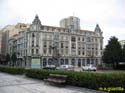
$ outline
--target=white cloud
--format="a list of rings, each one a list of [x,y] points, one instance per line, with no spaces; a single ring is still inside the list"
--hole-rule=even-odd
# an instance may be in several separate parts
[[[110,36],[114,36],[114,35],[120,39],[125,39],[124,37],[125,33],[125,26],[122,24],[125,24],[125,2],[124,0],[5,0],[4,6],[1,11],[2,11],[2,19],[0,19],[2,25],[2,22],[4,25],[9,23],[11,24],[19,22],[31,23],[34,18],[35,15],[38,14],[40,18],[43,25],[54,25],[59,26],[59,22],[62,18],[67,17],[73,15],[73,11],[75,14],[75,16],[79,17],[81,20],[81,28],[90,30],[94,30],[96,23],[98,23],[103,31],[104,35],[104,44],[108,44],[106,43]]]
[[[104,45],[108,44],[108,41],[111,36],[115,36],[116,37],[120,40],[125,40],[125,28],[121,28],[115,27],[117,28],[114,27],[112,28],[106,28],[102,29],[105,31],[103,31],[104,39]]]

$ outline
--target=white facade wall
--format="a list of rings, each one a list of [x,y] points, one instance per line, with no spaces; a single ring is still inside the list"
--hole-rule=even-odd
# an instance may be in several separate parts
[[[80,30],[81,29],[77,30],[74,27],[72,32],[71,29],[62,27],[58,27],[48,26],[41,25],[41,23],[38,17],[36,17],[33,22],[32,24],[27,31],[26,31],[19,33],[19,37],[17,41],[17,51],[21,52],[20,58],[24,59],[26,63],[24,64],[27,66],[31,66],[31,61],[32,57],[40,57],[41,59],[41,65],[44,66],[48,64],[53,64],[57,65],[66,64],[71,64],[76,66],[74,67],[80,67],[91,63],[96,65],[101,64],[100,59],[101,61],[102,52],[101,54],[102,50],[100,47],[103,46],[103,39],[102,32],[98,31],[94,31]],[[54,47],[54,42],[57,43],[58,48],[56,49],[60,50],[56,52],[52,47]],[[58,38],[54,40],[55,37],[54,33],[60,34]],[[79,28],[80,24],[79,24],[80,20],[76,18],[76,21],[79,21],[77,24],[77,28]],[[48,61],[52,59],[53,60],[58,60],[58,62],[57,62],[53,61],[53,62],[50,62]],[[61,25],[62,24],[63,25],[68,24],[62,21]],[[72,41],[72,37],[76,38],[75,39],[75,41]],[[98,27],[99,30],[99,26],[95,26]],[[63,48],[62,46],[61,44],[63,44]],[[101,40],[102,42],[99,41]],[[71,45],[74,44],[73,46]],[[33,35],[34,33],[34,37]],[[80,41],[79,39],[80,37]],[[46,46],[45,44],[46,42]],[[21,43],[21,47],[20,45]],[[67,44],[67,48],[66,46]],[[68,51],[68,55],[67,53]],[[26,60],[25,58],[26,56]],[[58,54],[60,55],[57,55]],[[74,62],[76,63],[73,63]]]

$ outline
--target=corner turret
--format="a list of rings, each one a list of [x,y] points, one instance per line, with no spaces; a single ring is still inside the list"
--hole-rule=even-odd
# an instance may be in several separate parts
[[[95,32],[100,33],[101,33],[101,30],[98,24],[97,24],[95,28]]]
[[[30,29],[30,30],[37,31],[41,30],[41,26],[42,26],[41,22],[37,14],[36,14],[35,18],[32,23]]]

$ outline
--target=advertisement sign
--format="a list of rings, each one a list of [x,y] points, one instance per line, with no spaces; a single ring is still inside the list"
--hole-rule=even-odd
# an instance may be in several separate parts
[[[40,58],[32,58],[31,63],[31,68],[40,68]]]

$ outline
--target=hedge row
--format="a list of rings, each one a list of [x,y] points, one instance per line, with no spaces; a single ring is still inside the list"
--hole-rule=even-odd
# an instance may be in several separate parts
[[[61,74],[68,75],[69,79],[68,77],[67,83],[68,85],[72,85],[77,86],[89,88],[98,90],[98,88],[103,87],[125,87],[125,73],[121,72],[123,73],[100,73],[84,72],[80,72],[68,71],[52,70],[32,69],[28,69],[26,72],[26,76],[34,78],[41,79],[47,78],[50,73],[57,74]]]
[[[94,89],[98,90],[101,86],[102,88],[107,87],[124,87],[125,89],[125,72],[115,73],[101,73],[85,72],[78,72],[70,71],[64,70],[66,71],[60,70],[55,70],[39,69],[27,69],[27,70],[23,68],[11,67],[4,66],[0,66],[0,71],[2,72],[6,72],[12,74],[24,74],[25,72],[26,76],[33,78],[42,79],[40,80],[46,79],[49,75],[50,74],[61,74],[68,75],[68,77],[67,84],[70,85],[78,86],[87,88]]]
[[[12,74],[24,74],[25,73],[25,69],[24,68],[14,67],[4,66],[0,66],[0,71],[3,72],[9,73]]]

